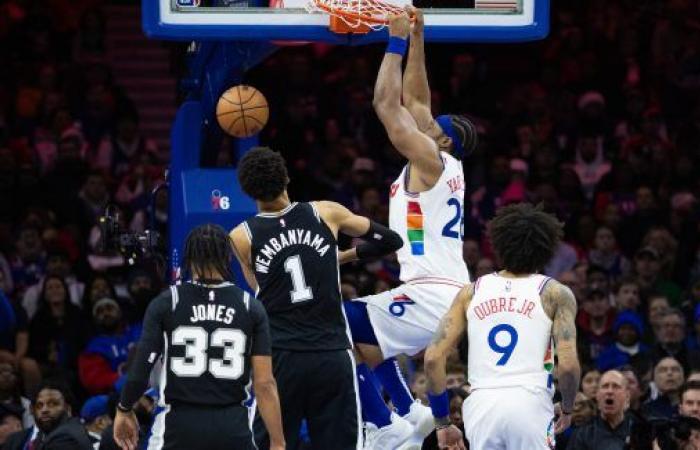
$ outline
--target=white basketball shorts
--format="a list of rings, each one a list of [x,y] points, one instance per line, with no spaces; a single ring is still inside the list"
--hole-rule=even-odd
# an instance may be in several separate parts
[[[516,387],[503,387],[505,388],[475,389],[465,401],[462,408],[464,427],[470,450],[553,450],[555,445],[554,434],[554,412],[551,394],[547,390],[540,388]]]
[[[422,351],[428,346],[436,331],[442,318],[446,314],[463,285],[456,281],[434,277],[412,280],[394,289],[378,294],[361,298],[354,300],[365,302],[369,318],[384,358],[388,358],[401,354],[412,356]]]

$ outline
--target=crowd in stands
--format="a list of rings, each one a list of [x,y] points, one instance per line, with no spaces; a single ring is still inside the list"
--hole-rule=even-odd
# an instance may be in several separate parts
[[[486,45],[430,45],[426,47],[434,113],[466,113],[477,125],[481,139],[477,151],[465,160],[464,257],[474,279],[499,268],[483,228],[499,206],[524,201],[540,203],[565,224],[565,239],[544,272],[571,287],[579,303],[578,328],[580,358],[585,368],[571,430],[556,438],[558,449],[620,449],[650,417],[700,416],[700,58],[700,5],[694,0],[571,0],[553,3],[551,36],[537,43]],[[162,180],[169,153],[139,131],[139,113],[116,83],[105,50],[105,17],[101,0],[8,0],[0,3],[0,57],[5,63],[0,75],[0,448],[13,450],[40,438],[44,449],[81,448],[80,429],[87,432],[95,448],[115,448],[108,436],[115,393],[122,385],[147,303],[164,285],[163,277],[150,267],[129,266],[122,256],[101,250],[97,220],[107,203],[118,204],[123,227],[142,231],[150,207],[149,190]],[[246,75],[245,81],[264,92],[271,106],[271,119],[260,140],[285,155],[291,175],[290,195],[297,200],[332,199],[382,223],[387,223],[389,186],[405,163],[391,146],[372,109],[373,84],[383,52],[382,45],[359,48],[311,45],[283,48]],[[346,299],[379,292],[398,284],[396,259],[388,259],[343,268],[342,291]],[[453,421],[461,422],[460,404],[468,394],[464,347],[452,357],[449,369]],[[405,363],[416,398],[425,399],[426,384],[419,360]],[[227,138],[220,146],[206,150],[219,167],[236,164]],[[139,419],[147,426],[156,393],[144,393]],[[160,226],[168,222],[164,198],[157,205]],[[46,439],[59,427],[63,435]]]

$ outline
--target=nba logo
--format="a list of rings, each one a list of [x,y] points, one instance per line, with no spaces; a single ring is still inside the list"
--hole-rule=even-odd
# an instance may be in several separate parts
[[[200,0],[177,0],[177,6],[180,7],[196,7],[200,6]]]
[[[211,192],[211,199],[212,209],[216,211],[217,210],[228,210],[230,206],[230,201],[228,196],[223,196],[220,190],[216,189]]]

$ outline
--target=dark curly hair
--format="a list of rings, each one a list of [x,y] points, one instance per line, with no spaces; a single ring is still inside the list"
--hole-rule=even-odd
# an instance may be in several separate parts
[[[184,248],[183,263],[184,279],[191,279],[195,277],[201,280],[206,280],[209,270],[214,270],[226,281],[235,282],[235,277],[231,268],[231,264],[234,258],[232,243],[228,234],[219,224],[205,224],[195,227],[187,236]]]
[[[288,181],[288,175],[284,158],[278,153],[267,147],[255,147],[244,155],[239,162],[237,170],[239,182],[244,192],[255,200],[262,201],[271,201],[280,196],[286,188]]]
[[[488,224],[488,231],[491,242],[503,268],[508,271],[515,274],[527,274],[539,272],[550,260],[555,252],[563,233],[563,224],[554,216],[544,211],[541,205],[536,206],[524,203],[510,205],[499,209],[494,217]]]

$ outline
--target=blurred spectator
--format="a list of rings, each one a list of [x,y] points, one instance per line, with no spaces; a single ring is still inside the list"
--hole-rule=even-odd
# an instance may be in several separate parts
[[[115,299],[107,298],[102,298],[95,303],[92,310],[95,324],[98,334],[88,342],[86,349],[80,355],[78,362],[80,380],[86,391],[92,395],[106,393],[115,388],[121,377],[126,374],[127,359],[132,346],[136,344],[140,335],[140,329],[127,326],[124,320],[121,308]]]
[[[637,370],[633,367],[629,365],[625,365],[618,368],[619,371],[624,375],[627,380],[627,385],[630,399],[629,410],[636,412],[640,410],[644,398],[647,390],[647,388],[643,387]]]
[[[679,411],[680,415],[692,417],[700,420],[700,382],[696,381],[689,381],[681,388]]]
[[[630,420],[626,413],[629,403],[629,394],[627,390],[627,380],[620,372],[613,370],[605,373],[601,376],[599,389],[596,396],[596,401],[599,414],[592,422],[576,430],[568,443],[567,450],[623,450],[631,430]]]
[[[582,370],[581,385],[581,391],[589,398],[596,398],[597,391],[598,391],[601,374],[596,368],[585,368]]]
[[[410,387],[413,394],[416,399],[421,401],[424,404],[428,405],[427,388],[427,378],[425,374],[422,369],[420,370],[416,370],[413,374],[411,383]]]
[[[63,279],[55,276],[47,276],[44,280],[43,287],[39,302],[39,307],[29,326],[29,355],[42,365],[44,370],[60,368],[70,370],[76,366],[78,353],[82,347],[83,339],[83,330],[80,311],[69,299],[68,288]]]
[[[77,418],[72,417],[72,395],[68,389],[60,383],[48,381],[42,384],[32,402],[32,412],[36,422],[36,426],[14,434],[9,437],[5,445],[6,450],[40,449],[51,450],[93,450],[88,434],[85,429]]]
[[[631,311],[624,311],[617,316],[613,326],[613,332],[615,336],[615,342],[610,346],[603,350],[598,357],[597,364],[599,370],[604,371],[616,368],[628,364],[638,367],[650,367],[651,363],[650,349],[640,341],[643,335],[643,325],[641,317]]]
[[[34,423],[30,408],[31,403],[28,399],[21,395],[21,390],[20,381],[16,369],[11,365],[7,363],[0,363],[0,405],[6,405],[20,412],[20,416],[23,427],[31,427]]]
[[[672,357],[679,361],[686,371],[695,368],[700,368],[700,355],[698,351],[694,350],[689,350],[686,344],[686,326],[685,317],[681,311],[676,309],[670,309],[660,319],[658,331],[656,338],[657,343],[652,352],[652,357],[654,361],[659,361],[663,358],[668,357]]]
[[[16,252],[10,263],[10,264],[16,292],[23,292],[28,287],[38,282],[45,273],[46,260],[46,256],[39,229],[28,225],[20,229],[16,243]]]
[[[19,370],[23,381],[25,392],[32,392],[40,380],[41,376],[38,365],[34,359],[27,357],[29,343],[28,320],[25,311],[14,302],[10,301],[0,288],[0,363],[7,363]],[[0,282],[4,275],[0,272]]]
[[[466,370],[463,364],[456,363],[448,364],[446,371],[446,385],[448,389],[453,388],[460,388],[466,381]]]
[[[67,252],[58,249],[49,251],[46,258],[46,275],[59,277],[63,279],[67,285],[69,290],[70,300],[75,306],[82,307],[82,298],[85,286],[73,273],[72,267]],[[40,295],[43,287],[44,277],[42,277],[37,283],[27,288],[22,299],[22,306],[31,320],[37,311]]]
[[[670,309],[670,304],[667,298],[662,295],[652,295],[647,300],[647,322],[650,324],[653,334],[650,339],[651,343],[655,341],[660,332],[661,320]]]
[[[630,272],[631,266],[629,261],[622,255],[617,247],[616,239],[613,230],[605,226],[600,226],[596,231],[594,243],[594,248],[588,254],[588,259],[590,263],[604,268],[611,279],[614,280]]]
[[[608,297],[607,292],[597,287],[592,287],[587,293],[583,300],[582,307],[579,311],[577,318],[576,323],[580,331],[581,350],[583,362],[595,361],[603,350],[611,344],[613,340],[613,326],[615,319],[615,312],[612,308]]]
[[[115,132],[108,138],[101,141],[91,166],[119,177],[126,173],[133,164],[141,161],[154,163],[159,161],[158,148],[154,141],[146,138],[139,132],[139,117],[135,111],[125,111],[120,113],[116,119]]]
[[[21,431],[23,427],[22,424],[22,410],[12,405],[0,404],[0,449],[11,434]]]
[[[654,384],[659,394],[657,398],[648,402],[643,406],[643,410],[646,417],[655,418],[670,418],[677,413],[680,400],[680,394],[684,381],[684,371],[679,361],[671,357],[665,357],[658,362],[654,368],[653,379]]]
[[[575,170],[580,180],[584,193],[589,200],[593,198],[594,191],[597,185],[603,177],[610,171],[611,167],[610,163],[604,160],[603,141],[602,136],[594,134],[580,136],[577,142]]]
[[[642,298],[646,298],[652,293],[660,293],[665,295],[670,301],[672,305],[679,306],[681,302],[681,292],[677,285],[670,281],[663,279],[660,272],[661,270],[660,258],[658,252],[652,247],[644,247],[636,253],[634,261],[634,269],[640,288]]]
[[[99,395],[87,399],[81,408],[80,415],[93,446],[94,450],[98,450],[99,448],[103,431],[113,423],[112,419],[108,413],[108,405],[109,399],[107,395]]]
[[[639,288],[636,282],[633,278],[625,278],[616,283],[616,288],[614,292],[614,299],[615,305],[618,311],[623,311],[627,310],[639,313],[640,302]]]

